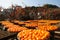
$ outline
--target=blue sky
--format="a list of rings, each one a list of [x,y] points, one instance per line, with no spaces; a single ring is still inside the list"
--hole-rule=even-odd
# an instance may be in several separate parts
[[[45,4],[53,4],[59,6],[60,6],[60,0],[0,0],[0,6],[5,7],[3,8],[8,8],[8,7],[12,5],[10,4],[15,4],[13,5],[17,4],[23,7],[26,5],[27,6],[41,6]]]

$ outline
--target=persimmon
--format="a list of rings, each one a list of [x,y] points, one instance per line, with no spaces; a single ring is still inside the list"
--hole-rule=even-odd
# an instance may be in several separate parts
[[[59,28],[56,26],[47,25],[45,26],[38,26],[38,29],[50,31],[57,30]]]
[[[26,24],[22,21],[15,20],[12,22],[20,24]]]
[[[7,31],[12,32],[19,32],[23,30],[27,30],[29,28],[21,27],[10,27],[12,28],[8,28]]]
[[[31,29],[33,30],[24,30],[20,32],[19,32],[17,36],[18,40],[26,40],[24,39],[29,40],[43,40],[47,39],[50,35],[50,33],[46,31],[42,30],[35,30]]]
[[[24,26],[29,27],[37,27],[39,25],[35,23],[28,23]]]

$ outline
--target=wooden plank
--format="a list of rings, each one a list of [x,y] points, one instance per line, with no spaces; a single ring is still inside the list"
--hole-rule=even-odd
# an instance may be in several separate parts
[[[18,33],[12,33],[5,31],[0,31],[0,39],[6,38],[10,36],[16,35]]]

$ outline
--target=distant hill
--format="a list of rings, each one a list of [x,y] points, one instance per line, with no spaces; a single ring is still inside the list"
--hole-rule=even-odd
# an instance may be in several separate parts
[[[6,9],[5,13],[7,16],[6,17],[10,19],[18,19],[18,20],[28,20],[28,19],[31,20],[31,19],[33,20],[33,19],[58,19],[59,20],[60,19],[60,7],[56,6],[56,5],[52,5],[52,4],[45,4],[44,6],[41,7],[39,6],[39,7],[32,6],[32,7],[25,7],[25,8],[23,8],[21,6],[15,6],[9,9],[12,9],[12,11],[10,12],[10,10],[9,11],[7,11],[8,9]],[[0,16],[0,18],[2,17]],[[15,8],[13,9],[13,8]]]

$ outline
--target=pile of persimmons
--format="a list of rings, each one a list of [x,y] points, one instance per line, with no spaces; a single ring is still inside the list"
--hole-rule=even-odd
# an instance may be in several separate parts
[[[18,40],[48,40],[50,36],[50,34],[49,31],[54,31],[54,30],[57,30],[58,28],[56,25],[51,25],[51,23],[57,23],[60,22],[60,21],[57,21],[57,20],[52,20],[52,21],[51,20],[28,20],[28,21],[19,21],[19,20],[13,20],[11,22],[10,21],[1,21],[0,23],[3,25],[4,25],[5,28],[7,28],[7,30],[8,32],[18,32],[17,36]],[[15,25],[14,23],[16,23]],[[34,30],[33,28],[35,28]],[[23,24],[25,24],[23,25]],[[18,24],[18,25],[17,24]],[[20,26],[21,25],[21,26]],[[33,28],[32,27],[33,27]],[[30,28],[30,29],[29,29]]]

